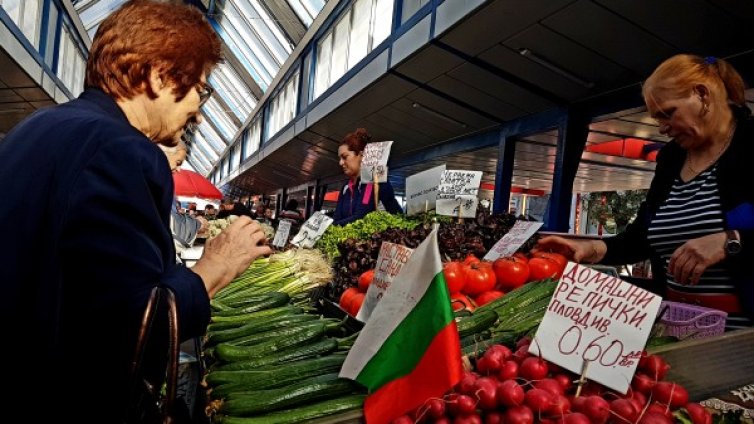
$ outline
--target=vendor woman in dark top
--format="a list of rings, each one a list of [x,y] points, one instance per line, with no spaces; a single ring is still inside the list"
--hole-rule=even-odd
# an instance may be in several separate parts
[[[374,193],[374,184],[370,182],[362,182],[359,178],[363,153],[366,145],[372,140],[364,128],[359,128],[355,132],[347,134],[338,150],[339,163],[349,180],[342,190],[340,194],[334,216],[334,225],[344,225],[361,218],[375,210]],[[395,198],[394,191],[389,182],[379,183],[379,199],[387,211],[391,213],[402,213],[402,208]]]
[[[721,59],[678,54],[662,63],[643,85],[643,96],[649,112],[659,125],[659,132],[674,139],[659,152],[655,174],[645,201],[634,221],[622,234],[602,240],[568,240],[555,236],[541,238],[538,248],[561,250],[577,262],[612,264],[632,263],[652,258],[655,279],[665,284],[665,299],[720,309],[729,313],[727,329],[752,325],[754,309],[754,185],[751,181],[754,156],[754,123],[745,104],[743,79],[730,64]]]

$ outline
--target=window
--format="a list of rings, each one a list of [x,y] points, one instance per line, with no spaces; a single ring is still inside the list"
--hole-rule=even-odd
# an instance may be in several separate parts
[[[267,135],[266,139],[269,139],[292,120],[296,114],[297,94],[299,74],[297,72],[291,76],[286,84],[277,94],[270,103],[269,110]]]
[[[288,2],[291,7],[307,28],[310,26],[314,19],[325,4],[325,0],[288,0]]]
[[[241,163],[241,150],[240,146],[235,146],[232,150],[231,156],[232,160],[231,162],[232,164],[232,168],[235,169],[239,168]]]
[[[401,23],[405,22],[410,18],[420,9],[425,5],[429,3],[429,0],[403,0],[402,10]]]
[[[59,45],[59,52],[57,72],[57,76],[64,85],[71,93],[75,97],[82,91],[84,74],[85,62],[68,28],[63,25]]]
[[[225,110],[221,106],[213,95],[205,104],[202,109],[205,116],[212,120],[215,126],[220,132],[225,141],[233,139],[238,129],[238,127],[230,118]]]
[[[228,106],[231,112],[241,121],[246,120],[256,105],[258,100],[252,93],[249,87],[242,80],[239,76],[237,71],[230,65],[224,62],[218,65],[209,77],[209,81],[212,86],[217,88],[216,92]]]
[[[312,99],[317,98],[366,56],[372,50],[390,35],[392,24],[392,13],[394,0],[357,0],[344,13],[333,29],[328,32],[318,43],[316,53],[316,66]]]
[[[33,46],[39,48],[39,25],[41,21],[40,14],[41,7],[40,0],[0,0],[0,5]]]
[[[244,151],[244,160],[250,156],[258,150],[260,145],[261,139],[261,119],[256,119],[248,131],[248,136],[246,140],[247,144],[246,148]]]

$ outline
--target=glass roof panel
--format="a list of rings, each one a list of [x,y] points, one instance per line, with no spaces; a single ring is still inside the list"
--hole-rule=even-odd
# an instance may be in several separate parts
[[[325,0],[287,0],[290,6],[303,22],[306,27],[310,26],[325,3]]]
[[[223,99],[230,109],[230,111],[241,121],[245,121],[257,103],[258,99],[254,96],[248,86],[242,80],[234,68],[227,63],[221,63],[212,73],[209,78],[209,83],[216,89],[216,93]]]
[[[199,125],[198,130],[211,147],[218,155],[222,154],[227,146],[226,144],[211,125],[205,120]]]
[[[214,148],[211,148],[209,144],[200,131],[196,131],[194,135],[194,146],[200,150],[209,161],[214,164],[219,158],[220,153],[215,152]],[[193,154],[193,148],[192,151]]]
[[[228,111],[224,110],[218,101],[212,96],[205,104],[202,109],[204,116],[212,121],[220,132],[224,141],[232,140],[238,129],[238,127],[227,114]]]
[[[204,147],[194,149],[192,148],[190,153],[189,158],[196,158],[200,162],[207,167],[211,169],[214,162],[207,157],[206,150],[207,150],[206,146],[202,146]]]
[[[95,0],[91,1],[79,1],[74,3],[74,7],[78,12],[84,26],[90,38],[93,38],[100,23],[109,15],[123,4],[127,0]]]

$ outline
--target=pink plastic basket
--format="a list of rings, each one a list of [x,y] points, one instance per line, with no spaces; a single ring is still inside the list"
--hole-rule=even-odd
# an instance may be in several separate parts
[[[664,325],[665,329],[663,335],[681,338],[701,338],[719,335],[724,332],[726,323],[727,313],[719,310],[690,304],[667,301],[662,301],[659,312],[662,315],[658,322]]]

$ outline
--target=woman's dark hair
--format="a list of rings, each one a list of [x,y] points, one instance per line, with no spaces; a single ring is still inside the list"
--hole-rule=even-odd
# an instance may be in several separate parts
[[[291,199],[288,200],[286,204],[285,209],[286,210],[292,211],[297,209],[298,207],[298,203],[296,199],[291,198]]]
[[[359,154],[364,151],[365,147],[371,140],[371,136],[367,132],[365,128],[357,128],[354,132],[347,134],[342,141],[341,145],[346,145],[349,150]]]

